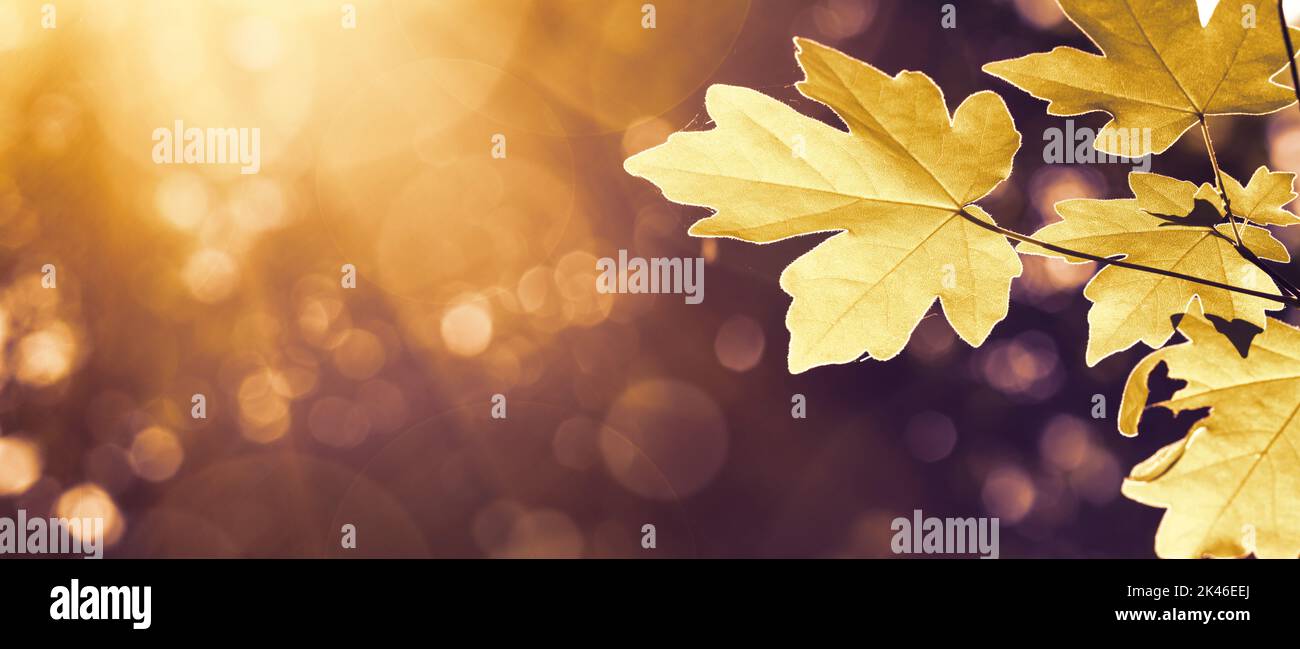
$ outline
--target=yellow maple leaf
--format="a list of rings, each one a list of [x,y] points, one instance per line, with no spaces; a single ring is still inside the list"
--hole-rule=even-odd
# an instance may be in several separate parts
[[[1270,172],[1265,166],[1260,166],[1254,173],[1245,187],[1228,175],[1223,175],[1223,184],[1234,215],[1264,225],[1290,226],[1300,222],[1300,217],[1286,210],[1285,206],[1298,196],[1293,190],[1295,174],[1288,172]]]
[[[1279,25],[1276,3],[1241,0],[1221,0],[1206,26],[1202,27],[1195,2],[1188,0],[1060,0],[1060,5],[1070,19],[1103,51],[1102,56],[1067,47],[987,64],[982,69],[1048,102],[1048,113],[1065,116],[1104,110],[1114,118],[1096,135],[1095,148],[1108,153],[1131,157],[1164,152],[1186,131],[1208,115],[1273,113],[1295,101],[1291,89],[1270,80],[1288,64],[1275,26]]]
[[[1156,554],[1167,558],[1236,557],[1252,553],[1265,558],[1295,558],[1300,552],[1300,509],[1293,500],[1300,491],[1300,336],[1300,331],[1284,322],[1272,321],[1245,358],[1203,318],[1188,316],[1178,326],[1189,341],[1155,351],[1138,363],[1127,380],[1121,405],[1119,425],[1122,433],[1134,436],[1149,395],[1147,383],[1151,371],[1161,362],[1167,363],[1169,376],[1188,382],[1169,399],[1150,406],[1166,408],[1175,413],[1209,407],[1210,414],[1193,425],[1190,435],[1165,447],[1133,469],[1121,492],[1139,502],[1167,509],[1156,536]]]
[[[781,287],[794,298],[785,322],[791,334],[788,368],[796,373],[821,365],[852,361],[864,353],[881,360],[897,355],[936,297],[957,334],[971,345],[979,345],[1008,311],[1010,281],[1022,272],[1020,260],[1003,235],[985,229],[961,214],[990,223],[993,219],[972,204],[1007,177],[1021,138],[1001,97],[986,91],[969,96],[950,117],[940,88],[925,74],[906,70],[892,77],[865,63],[808,39],[796,39],[797,59],[806,76],[797,86],[801,94],[830,106],[849,127],[848,133],[803,115],[782,103],[750,89],[716,84],[706,92],[706,109],[717,127],[707,131],[676,133],[665,143],[627,159],[625,169],[658,185],[670,201],[713,208],[716,213],[693,224],[690,234],[703,237],[731,237],[761,244],[814,232],[841,231],[792,263],[781,275]]]
[[[1213,188],[1150,173],[1133,172],[1128,178],[1135,198],[1115,200],[1072,199],[1056,203],[1056,210],[1063,220],[1048,225],[1032,235],[1035,240],[1102,257],[1123,256],[1125,261],[1272,294],[1279,292],[1273,280],[1235,250],[1233,226],[1223,221],[1223,204]],[[1162,346],[1175,332],[1170,317],[1187,312],[1193,301],[1199,301],[1202,312],[1228,321],[1241,320],[1262,328],[1266,325],[1265,311],[1282,309],[1282,305],[1274,301],[1159,274],[1108,265],[1086,285],[1084,295],[1094,303],[1088,314],[1089,328],[1086,361],[1089,366],[1140,341],[1153,348]],[[1244,244],[1260,258],[1288,262],[1288,250],[1264,228],[1241,224],[1238,228]],[[1018,252],[1081,262],[1088,261],[1024,242],[1017,247]]]

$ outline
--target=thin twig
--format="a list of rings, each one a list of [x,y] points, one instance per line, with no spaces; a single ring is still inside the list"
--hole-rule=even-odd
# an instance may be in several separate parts
[[[1289,27],[1286,20],[1284,8],[1284,0],[1278,0],[1278,13],[1283,37],[1288,57],[1288,63],[1293,83],[1293,90],[1297,97],[1298,102],[1300,102],[1300,72],[1297,71],[1297,66],[1294,49],[1289,31]]]
[[[1270,267],[1247,246],[1237,246],[1231,237],[1226,236],[1216,230],[1210,229],[1211,235],[1222,239],[1231,245],[1246,259],[1257,267],[1273,280],[1279,289],[1285,294],[1293,297],[1300,298],[1300,292],[1295,285]]]
[[[1271,268],[1249,248],[1243,246],[1238,249],[1239,254],[1263,271],[1267,276],[1271,278],[1281,291],[1294,297],[1300,298],[1300,290],[1291,282]]]
[[[1297,98],[1297,106],[1300,107],[1300,72],[1297,68],[1295,51],[1289,31],[1289,26],[1285,15],[1284,0],[1278,0],[1278,11],[1280,26],[1287,54],[1288,66],[1293,84],[1293,91]],[[1283,279],[1279,284],[1290,290],[1294,296],[1300,297],[1300,287]]]
[[[1273,301],[1295,307],[1300,307],[1300,299],[1287,295],[1277,295],[1245,288],[1158,268],[1150,267],[1121,260],[1084,253],[1041,241],[1019,233],[979,219],[963,209],[957,213],[967,220],[985,229],[998,233],[1015,240],[1033,245],[1068,256],[1090,260],[1103,265],[1110,265],[1170,277]]]

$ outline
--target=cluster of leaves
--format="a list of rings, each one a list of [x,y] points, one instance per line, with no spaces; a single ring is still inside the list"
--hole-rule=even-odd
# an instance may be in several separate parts
[[[1300,304],[1300,292],[1268,264],[1289,261],[1288,251],[1267,229],[1300,223],[1285,207],[1294,199],[1294,174],[1258,169],[1244,185],[1220,169],[1205,120],[1214,115],[1271,113],[1294,104],[1293,90],[1274,79],[1288,67],[1275,5],[1222,0],[1207,25],[1201,25],[1194,2],[1160,0],[1059,0],[1068,17],[1094,41],[1100,55],[1065,47],[984,66],[984,70],[1042,99],[1053,116],[1105,111],[1112,119],[1095,138],[1099,151],[1129,157],[1163,153],[1188,130],[1200,127],[1215,176],[1199,185],[1149,172],[1129,175],[1133,198],[1118,200],[1069,199],[1055,205],[1061,219],[1028,236],[1004,229],[976,203],[1010,175],[1021,137],[1002,98],[989,90],[968,96],[950,116],[941,89],[924,73],[905,70],[893,76],[810,39],[796,39],[796,58],[805,75],[798,92],[831,108],[848,127],[846,132],[803,115],[779,101],[745,88],[714,84],[705,95],[712,130],[681,133],[625,161],[627,172],[654,182],[669,200],[714,210],[691,227],[690,234],[765,243],[816,232],[837,232],[785,268],[779,284],[793,299],[787,315],[790,372],[862,358],[888,359],[899,353],[936,299],[957,335],[977,347],[1008,313],[1010,284],[1023,271],[1018,253],[1101,263],[1083,294],[1091,301],[1086,359],[1090,365],[1140,342],[1159,349],[1179,330],[1187,341],[1157,350],[1140,362],[1127,380],[1120,416],[1120,432],[1133,435],[1144,408],[1211,409],[1186,436],[1135,467],[1122,487],[1128,498],[1167,509],[1156,537],[1156,551],[1162,557],[1238,556],[1295,557],[1300,553],[1300,508],[1289,506],[1300,486],[1300,331],[1266,313]],[[1166,401],[1148,406],[1147,377],[1160,362],[1187,385]],[[1144,131],[1150,137],[1118,137]]]

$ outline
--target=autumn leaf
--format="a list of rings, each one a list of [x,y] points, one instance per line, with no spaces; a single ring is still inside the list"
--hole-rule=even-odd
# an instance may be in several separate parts
[[[1105,111],[1114,118],[1096,135],[1095,148],[1108,153],[1130,157],[1163,152],[1206,115],[1241,114],[1265,114],[1279,110],[1295,101],[1291,89],[1269,80],[1288,64],[1275,27],[1279,24],[1276,3],[1241,0],[1221,0],[1206,26],[1201,27],[1196,2],[1180,0],[1060,0],[1061,8],[1104,54],[1098,55],[1067,47],[984,65],[983,70],[1049,102],[1048,113],[1063,116]],[[1150,128],[1149,141],[1137,135]]]
[[[1228,175],[1223,175],[1223,184],[1234,215],[1264,225],[1290,226],[1300,222],[1300,218],[1284,208],[1298,195],[1293,191],[1295,174],[1288,172],[1270,172],[1265,166],[1259,166],[1245,187]]]
[[[706,92],[706,108],[716,127],[707,131],[676,133],[665,143],[627,159],[625,169],[658,185],[670,201],[713,208],[716,213],[693,224],[690,234],[703,237],[729,237],[761,244],[815,232],[840,231],[792,263],[781,275],[781,287],[794,298],[785,322],[791,333],[789,369],[796,373],[821,365],[853,361],[865,353],[883,360],[897,355],[936,298],[959,337],[978,346],[1008,313],[1010,281],[1021,273],[1021,262],[1006,239],[969,219],[993,220],[973,204],[1008,176],[1021,138],[1001,97],[986,91],[969,96],[950,117],[940,88],[925,74],[906,70],[892,77],[869,65],[808,39],[796,39],[797,59],[807,77],[796,86],[803,95],[830,106],[849,128],[847,133],[800,114],[783,103],[750,89],[716,84]]]
[[[1152,352],[1134,368],[1124,389],[1119,425],[1122,433],[1134,436],[1149,395],[1147,384],[1150,373],[1161,361],[1167,364],[1169,377],[1188,382],[1169,399],[1152,405],[1175,413],[1209,407],[1209,414],[1194,424],[1190,435],[1164,448],[1134,468],[1122,487],[1123,494],[1139,502],[1167,509],[1156,536],[1156,553],[1165,558],[1238,557],[1252,552],[1262,558],[1295,558],[1300,552],[1300,509],[1293,500],[1300,491],[1300,336],[1300,331],[1284,322],[1273,320],[1244,359],[1206,320],[1190,316],[1183,319],[1178,329],[1189,341]]]
[[[1058,202],[1055,208],[1063,220],[1045,226],[1031,237],[1070,250],[1105,257],[1123,256],[1125,261],[1272,294],[1280,292],[1272,280],[1237,251],[1232,225],[1224,222],[1223,204],[1213,188],[1155,174],[1134,172],[1128,176],[1134,199],[1108,200],[1076,199]],[[1265,312],[1282,308],[1278,302],[1164,275],[1108,265],[1085,286],[1084,295],[1094,303],[1088,314],[1089,328],[1086,361],[1089,366],[1140,341],[1153,348],[1162,346],[1174,333],[1171,317],[1187,312],[1194,300],[1199,302],[1202,312],[1228,321],[1241,320],[1262,329],[1266,323]],[[1240,223],[1239,228],[1244,245],[1261,258],[1278,261],[1289,261],[1288,250],[1265,229]],[[1020,253],[1060,258],[1072,262],[1087,261],[1024,242],[1016,248]]]

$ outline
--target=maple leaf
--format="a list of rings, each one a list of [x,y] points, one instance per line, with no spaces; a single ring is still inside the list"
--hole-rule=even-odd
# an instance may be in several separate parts
[[[1300,336],[1300,330],[1274,319],[1244,359],[1206,320],[1190,316],[1183,319],[1178,329],[1189,341],[1155,351],[1143,359],[1129,375],[1121,403],[1119,426],[1122,434],[1135,435],[1149,395],[1147,384],[1150,373],[1161,361],[1167,364],[1169,377],[1188,382],[1168,400],[1150,405],[1178,412],[1209,407],[1209,415],[1195,423],[1189,436],[1165,447],[1135,467],[1123,484],[1122,493],[1139,502],[1167,509],[1156,534],[1156,552],[1160,557],[1235,557],[1253,553],[1262,558],[1295,558],[1300,552],[1300,510],[1293,501],[1300,489]]]
[[[706,206],[717,211],[689,228],[694,236],[735,238],[761,244],[815,232],[841,231],[794,261],[781,275],[781,287],[794,298],[785,320],[791,336],[788,366],[794,374],[821,365],[853,361],[865,352],[874,359],[888,359],[899,353],[936,297],[958,336],[976,347],[1008,313],[1010,281],[1022,272],[1020,260],[1003,235],[987,230],[961,214],[992,224],[990,216],[971,204],[1007,177],[1021,138],[1001,97],[987,90],[967,97],[950,117],[940,88],[923,72],[903,71],[893,76],[817,42],[795,38],[798,62],[807,77],[796,86],[803,95],[830,106],[849,128],[847,133],[801,114],[777,100],[745,88],[714,84],[706,93],[706,107],[717,128],[706,131],[675,133],[663,144],[628,158],[625,169],[658,185],[668,199],[684,204]]]
[[[1293,190],[1295,174],[1288,172],[1270,172],[1265,166],[1259,166],[1244,188],[1238,181],[1225,174],[1222,181],[1234,215],[1260,224],[1269,225],[1288,226],[1300,223],[1300,217],[1286,210],[1285,206],[1298,196]]]
[[[1288,64],[1285,50],[1279,46],[1275,25],[1279,25],[1276,3],[1240,0],[1221,0],[1206,26],[1201,26],[1196,3],[1189,0],[1059,0],[1063,10],[1104,54],[1098,55],[1067,47],[987,64],[982,69],[1049,103],[1048,114],[1065,116],[1104,111],[1114,117],[1096,136],[1094,147],[1111,154],[1132,157],[1164,152],[1187,130],[1209,115],[1238,114],[1267,114],[1281,109],[1295,101],[1291,89],[1269,80]],[[1150,139],[1130,135],[1150,128]]]
[[[1072,199],[1056,203],[1056,210],[1063,220],[1048,225],[1032,235],[1035,240],[1102,257],[1122,256],[1128,262],[1273,294],[1280,292],[1272,279],[1237,251],[1232,226],[1224,221],[1223,203],[1213,188],[1150,173],[1133,172],[1128,179],[1135,198],[1114,200]],[[1243,321],[1261,329],[1266,325],[1266,311],[1282,309],[1278,302],[1163,275],[1114,266],[1105,267],[1085,286],[1084,295],[1094,303],[1088,314],[1089,328],[1086,361],[1089,366],[1140,341],[1153,348],[1162,346],[1175,332],[1171,317],[1186,312],[1194,300],[1199,302],[1203,313],[1221,318],[1223,322]],[[1242,224],[1238,226],[1244,245],[1261,258],[1288,262],[1289,251],[1264,228]],[[1087,261],[1024,242],[1016,248],[1019,252],[1063,259],[1075,263]],[[1212,210],[1210,220],[1203,217],[1207,209]]]

